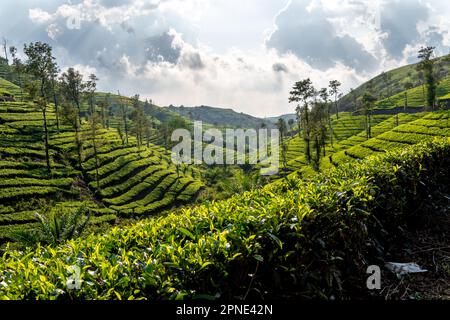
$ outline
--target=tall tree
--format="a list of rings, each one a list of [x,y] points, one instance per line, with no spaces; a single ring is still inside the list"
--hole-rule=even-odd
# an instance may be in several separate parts
[[[20,88],[21,92],[21,101],[23,101],[23,87],[24,85],[22,81],[22,77],[25,69],[25,67],[20,59],[17,55],[17,48],[13,46],[12,45],[9,49],[12,59],[12,67],[16,75],[18,84]]]
[[[6,63],[9,64],[9,62],[7,50],[7,42],[6,38],[3,38],[3,42],[2,44],[4,51]]]
[[[316,171],[320,171],[320,160],[322,156],[326,156],[325,143],[326,143],[327,133],[328,116],[327,105],[322,102],[320,103],[316,103],[312,106],[310,115],[311,115],[310,119],[311,133],[313,144],[313,148],[315,152],[313,160],[314,167]]]
[[[49,151],[49,136],[47,124],[47,118],[46,114],[47,110],[47,104],[45,98],[39,96],[39,87],[40,85],[38,81],[33,81],[29,83],[28,82],[25,89],[30,99],[38,110],[42,111],[43,121],[43,135],[46,165],[48,174],[51,175],[51,167]]]
[[[95,177],[97,189],[97,193],[98,192],[100,191],[99,176],[99,168],[98,145],[98,131],[101,124],[100,117],[96,111],[95,109],[91,109],[92,112],[89,116],[89,138],[92,144],[94,153],[95,167]]]
[[[324,110],[326,111],[326,116],[330,133],[330,144],[333,149],[333,143],[334,137],[333,128],[331,118],[331,111],[329,98],[329,94],[327,88],[322,88],[319,92],[322,102],[324,106]]]
[[[47,95],[46,89],[47,89],[52,76],[52,74],[57,67],[56,64],[55,59],[52,55],[52,50],[51,46],[45,43],[39,42],[34,42],[36,43],[25,44],[24,48],[24,52],[27,57],[26,66],[27,72],[34,76],[39,82],[40,88],[40,94],[41,98],[46,99]]]
[[[293,90],[290,92],[289,103],[296,102],[297,104],[296,112],[300,124],[299,128],[303,130],[302,134],[305,142],[305,152],[307,160],[309,163],[311,160],[310,135],[309,116],[308,106],[309,100],[314,94],[314,88],[310,79],[308,78],[301,81],[296,82],[293,87]]]
[[[47,110],[47,89],[51,80],[52,74],[56,68],[56,64],[55,59],[52,55],[52,47],[46,43],[36,42],[24,46],[24,52],[27,56],[26,67],[27,72],[35,77],[36,81],[31,83],[30,88],[32,88],[39,84],[39,97],[36,101],[36,88],[30,90],[29,93],[35,96],[34,97],[30,96],[41,111],[43,115],[44,143],[46,157],[47,169],[48,173],[51,174],[51,169],[49,153],[49,138],[47,120],[46,114]]]
[[[109,128],[109,121],[107,120],[108,116],[108,110],[110,98],[110,94],[108,93],[107,93],[104,98],[104,99],[97,102],[97,105],[100,109],[101,122],[103,127],[105,128]]]
[[[339,89],[341,85],[341,83],[337,80],[333,80],[329,82],[330,94],[330,95],[334,96],[334,101],[336,114],[336,118],[339,119],[338,97],[339,93]]]
[[[279,131],[280,135],[281,153],[284,170],[286,170],[287,166],[287,146],[285,137],[286,137],[288,131],[286,122],[283,118],[279,118],[277,123],[277,127]]]
[[[302,130],[300,129],[302,129],[301,124],[301,117],[302,109],[299,104],[298,106],[297,104],[295,111],[297,123],[298,129],[298,134],[300,135]]]
[[[61,114],[64,122],[69,125],[76,131],[74,136],[77,155],[78,168],[81,170],[82,168],[82,158],[83,142],[80,135],[81,127],[79,119],[79,113],[77,108],[72,101],[64,100],[62,106]]]
[[[288,129],[286,122],[283,118],[279,118],[277,123],[277,127],[280,133],[280,137],[282,138],[286,137]]]
[[[59,101],[58,97],[60,93],[60,87],[57,78],[58,74],[60,71],[56,64],[51,68],[50,77],[50,82],[53,99],[53,104],[54,102],[56,120],[57,130],[59,131],[60,127],[59,118]]]
[[[82,93],[84,89],[83,77],[80,72],[73,68],[69,68],[68,70],[61,75],[60,79],[62,92],[66,99],[72,103],[77,107],[78,111],[78,121],[81,126],[81,103]]]
[[[377,100],[375,96],[374,96],[369,92],[365,92],[362,98],[363,111],[365,116],[365,120],[366,136],[368,140],[372,137],[371,126],[371,117],[374,104]]]
[[[90,73],[89,78],[84,87],[85,87],[85,92],[87,99],[89,107],[89,112],[91,117],[95,112],[95,94],[97,87],[97,81],[99,80],[95,74],[91,74]]]
[[[436,78],[434,72],[434,63],[433,56],[435,47],[427,46],[429,47],[422,47],[419,51],[418,57],[420,61],[418,68],[424,72],[424,77],[427,90],[427,96],[426,100],[429,108],[434,108],[436,100],[436,93],[437,89]]]

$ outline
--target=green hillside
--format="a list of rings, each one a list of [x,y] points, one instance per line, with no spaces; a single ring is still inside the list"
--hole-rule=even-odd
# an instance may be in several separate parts
[[[399,94],[398,99],[401,99],[402,94],[405,90],[405,84],[411,83],[414,88],[419,88],[412,93],[418,95],[417,91],[421,91],[422,84],[416,68],[417,68],[417,64],[412,64],[391,70],[379,75],[363,84],[349,93],[343,96],[339,101],[340,110],[345,111],[355,111],[355,102],[360,101],[364,93],[369,90],[375,94],[377,99],[381,101],[395,95]],[[450,75],[450,55],[448,55],[434,59],[435,63],[434,69],[438,80],[442,80]],[[423,99],[416,98],[415,103],[413,97],[412,103],[418,105],[423,105]],[[392,107],[393,105],[388,101],[384,101],[379,107]],[[398,102],[394,98],[392,103]],[[399,102],[398,106],[405,106]]]
[[[425,86],[420,86],[407,90],[403,91],[397,94],[377,102],[377,107],[382,108],[403,107],[407,105],[409,107],[422,107],[427,104],[425,103],[426,97],[426,90]],[[450,94],[450,77],[445,77],[439,81],[437,88],[437,99],[443,99]]]
[[[150,143],[146,146],[137,147],[136,138],[130,136],[128,145],[124,143],[115,129],[100,129],[96,136],[97,162],[93,155],[92,135],[87,123],[83,124],[80,134],[83,141],[82,168],[76,169],[77,156],[74,131],[65,124],[57,130],[54,109],[51,104],[46,114],[48,125],[52,173],[49,175],[46,169],[43,139],[43,116],[31,102],[14,102],[0,102],[0,135],[2,139],[0,146],[0,242],[10,238],[15,231],[34,227],[36,220],[35,211],[44,211],[49,207],[61,206],[66,207],[73,203],[87,202],[95,216],[91,223],[115,222],[116,218],[157,213],[172,206],[188,202],[193,199],[203,186],[198,171],[184,166],[179,168],[171,164],[170,155],[165,149]],[[20,91],[16,86],[0,78],[0,88],[15,95]],[[99,183],[97,187],[96,174],[98,169]]]
[[[293,113],[291,114],[286,114],[279,116],[273,117],[269,117],[265,118],[265,120],[270,122],[275,125],[277,125],[276,124],[280,118],[283,119],[287,124],[289,121],[290,120],[297,121],[297,115]]]
[[[191,107],[186,107],[182,106],[178,107],[170,106],[166,108],[171,112],[175,112],[191,121],[202,121],[217,127],[240,128],[261,128],[261,125],[264,124],[269,127],[273,125],[271,121],[267,121],[247,114],[235,112],[234,110],[230,109],[216,108],[207,106]]]
[[[398,256],[390,249],[401,242],[412,224],[430,223],[448,225],[450,133],[450,109],[422,110],[423,94],[421,85],[404,92],[404,81],[414,82],[417,76],[414,66],[399,68],[366,83],[341,101],[344,111],[330,117],[329,99],[318,100],[310,95],[314,88],[310,79],[297,82],[298,95],[291,92],[299,106],[302,122],[294,125],[281,136],[280,173],[269,178],[261,175],[261,164],[215,165],[176,165],[172,160],[170,136],[177,127],[191,129],[195,120],[205,121],[204,130],[212,127],[273,128],[275,119],[263,120],[230,110],[206,107],[190,108],[160,108],[151,101],[140,101],[114,94],[81,92],[74,99],[64,84],[58,110],[52,102],[43,113],[47,95],[41,86],[42,99],[24,94],[9,66],[0,62],[0,110],[0,299],[147,299],[151,300],[210,299],[300,299],[305,298],[346,299],[361,295],[384,298],[380,292],[367,292],[365,279],[368,265],[395,260]],[[377,96],[377,112],[356,113],[344,103],[359,97],[369,86]],[[442,58],[436,61],[440,80],[437,95],[440,100],[447,99],[450,91],[449,63]],[[427,260],[423,264],[437,280],[448,277],[448,260],[433,257],[433,264]],[[73,267],[80,267],[81,289],[72,291],[67,284]],[[305,138],[311,143],[311,158],[307,159]],[[88,106],[89,97],[104,104]],[[436,236],[448,242],[446,231]],[[446,286],[435,295],[445,296]],[[407,98],[410,109],[402,110]],[[414,236],[421,230],[410,228]],[[293,114],[281,117],[292,120]],[[247,149],[253,144],[245,142]]]
[[[381,154],[387,151],[404,147],[425,141],[429,141],[436,137],[448,137],[450,128],[450,111],[433,112],[427,112],[408,114],[386,115],[373,115],[372,130],[372,137],[368,140],[362,116],[352,116],[347,113],[343,113],[338,120],[333,118],[334,136],[334,143],[332,148],[330,139],[327,140],[326,153],[320,162],[320,169],[325,170],[344,163],[360,160],[372,155]],[[312,167],[307,161],[305,155],[305,141],[297,134],[296,136],[287,140],[287,169],[305,176],[312,176],[316,174]]]
[[[332,148],[331,145],[331,138],[330,133],[328,136],[326,150],[327,154],[334,153],[337,149],[340,141],[343,141],[360,134],[364,131],[364,116],[353,116],[349,113],[341,113],[338,120],[334,115],[332,118],[333,136],[332,138],[334,143]],[[298,170],[303,169],[308,170],[310,169],[305,157],[305,143],[302,137],[298,134],[287,140],[287,164],[289,170]],[[373,115],[373,124],[375,125],[391,117],[388,115]]]
[[[0,95],[1,97],[4,93],[12,95],[17,99],[21,99],[23,93],[22,92],[19,86],[16,85],[0,77]]]
[[[0,258],[0,278],[7,284],[0,287],[0,299],[126,299],[173,300],[206,297],[210,299],[259,298],[281,296],[285,299],[297,299],[303,297],[327,299],[346,299],[354,290],[352,281],[345,281],[358,273],[365,273],[366,261],[371,261],[377,256],[382,259],[384,253],[378,252],[374,257],[373,244],[385,242],[399,232],[397,227],[407,221],[430,213],[421,205],[430,199],[426,189],[444,185],[449,173],[450,140],[444,139],[359,163],[345,165],[318,179],[316,184],[293,179],[288,183],[246,193],[228,200],[180,210],[163,217],[147,220],[126,228],[115,228],[103,235],[94,235],[54,247],[42,247],[24,252],[11,251]],[[67,291],[66,280],[72,266],[82,260],[81,277],[85,284],[79,290]],[[253,283],[254,293],[248,294],[248,272],[258,271],[258,280]],[[415,190],[410,189],[411,185],[417,186]],[[277,281],[273,281],[275,272]]]
[[[141,105],[142,105],[147,116],[151,117],[156,125],[162,122],[166,122],[174,117],[178,117],[176,113],[172,112],[147,101],[140,101]],[[132,102],[132,98],[125,96],[120,96],[117,94],[98,92],[95,97],[95,102],[107,100],[109,106],[109,110],[113,115],[119,113],[120,106],[125,103],[131,106]],[[85,102],[82,106],[82,111],[87,113],[88,109],[88,106]]]
[[[181,117],[176,113],[160,107],[152,103],[152,101],[142,101],[141,99],[140,103],[143,107],[146,115],[149,119],[152,125],[150,139],[153,144],[161,145],[165,144],[159,128],[162,122],[168,122],[175,118]],[[3,92],[13,95],[17,101],[22,101],[22,95],[25,95],[20,86],[30,80],[30,75],[23,74],[19,78],[11,66],[7,64],[5,60],[0,57],[0,97]],[[106,114],[107,124],[108,128],[118,128],[120,124],[117,119],[121,117],[121,107],[123,104],[132,105],[132,97],[120,96],[114,93],[95,92],[94,103],[102,102],[106,102],[107,106]],[[81,116],[87,118],[89,107],[87,101],[81,101]],[[128,119],[133,108],[127,108]],[[61,102],[61,97],[57,94],[57,101]],[[131,127],[133,122],[129,119]]]
[[[402,118],[406,121],[390,130],[383,132],[383,127],[389,127],[389,124],[381,123],[382,127],[374,128],[380,132],[373,138],[358,144],[356,144],[336,153],[333,157],[333,164],[337,166],[344,163],[354,160],[360,160],[370,156],[384,153],[391,150],[404,148],[422,142],[431,141],[437,137],[450,137],[450,112],[444,111],[433,113],[425,113],[418,115],[411,116],[407,115],[408,119]],[[390,122],[392,125],[392,118]]]

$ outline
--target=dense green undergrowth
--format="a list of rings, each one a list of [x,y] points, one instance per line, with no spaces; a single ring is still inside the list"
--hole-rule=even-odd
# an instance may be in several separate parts
[[[173,299],[202,297],[218,298],[311,297],[326,298],[347,296],[351,280],[363,272],[381,229],[384,237],[414,215],[419,203],[427,199],[429,190],[438,188],[439,184],[448,184],[449,172],[450,139],[439,139],[432,143],[420,144],[404,150],[369,159],[357,164],[343,165],[312,182],[290,179],[279,185],[270,186],[222,201],[177,210],[166,216],[145,220],[127,228],[115,228],[103,235],[92,235],[83,239],[71,240],[64,244],[20,251],[6,250],[0,261],[0,299]],[[65,286],[73,266],[81,267],[81,290],[70,290]],[[361,277],[361,285],[365,285],[365,278]]]

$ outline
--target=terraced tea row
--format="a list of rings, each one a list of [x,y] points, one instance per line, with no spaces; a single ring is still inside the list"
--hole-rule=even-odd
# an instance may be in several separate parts
[[[403,107],[406,105],[409,107],[421,107],[426,105],[426,95],[427,93],[425,85],[406,90],[395,95],[377,102],[377,107],[382,108]],[[446,77],[439,82],[437,86],[436,96],[438,100],[443,98],[450,93],[450,77]]]
[[[63,125],[60,118],[60,133],[56,128],[56,116],[52,105],[48,106],[46,114],[47,125],[50,133],[49,139],[52,174],[49,178],[45,162],[45,153],[43,143],[43,114],[30,102],[9,101],[0,103],[0,132],[5,143],[0,146],[0,159],[3,159],[0,175],[4,182],[0,184],[2,194],[0,198],[2,217],[0,224],[0,242],[16,231],[33,227],[36,223],[35,211],[22,210],[28,206],[23,202],[31,199],[30,204],[50,200],[64,201],[66,206],[80,200],[87,201],[90,196],[84,188],[81,173],[73,169],[70,164],[76,164],[77,143],[81,142],[83,164],[81,169],[88,185],[105,204],[113,206],[115,210],[94,206],[98,220],[114,220],[117,214],[149,214],[191,200],[204,185],[199,181],[200,175],[199,170],[193,167],[172,165],[169,152],[163,148],[148,142],[162,143],[160,131],[152,129],[146,139],[147,147],[138,148],[134,137],[129,134],[127,145],[117,129],[100,129],[96,131],[95,141],[96,149],[94,153],[94,142],[91,129],[84,119],[82,127],[77,136],[71,127]],[[19,88],[5,81],[6,87],[14,89],[14,94],[20,92]],[[59,164],[62,159],[65,164]]]
[[[379,153],[383,153],[387,150],[404,147],[410,145],[423,141],[427,141],[435,137],[447,136],[448,132],[449,123],[447,118],[448,112],[444,112],[427,113],[401,114],[380,117],[386,119],[371,127],[371,134],[372,138],[368,140],[366,131],[364,130],[359,133],[348,138],[334,143],[332,149],[329,143],[326,147],[326,156],[321,159],[320,166],[322,171],[346,162],[358,160]],[[315,174],[314,170],[308,164],[304,155],[302,155],[288,162],[288,168],[300,173],[304,176],[311,176]],[[304,144],[300,148],[304,149]]]
[[[338,120],[336,116],[332,116],[333,140],[333,147],[331,147],[331,138],[327,138],[326,154],[331,154],[337,151],[362,142],[366,140],[365,125],[365,116],[354,116],[349,113],[341,113]],[[301,136],[297,135],[287,140],[287,153],[286,151],[287,166],[288,170],[306,170],[305,168],[308,164],[305,154],[305,142]],[[391,115],[372,115],[371,125],[374,126],[371,134],[376,135],[387,130],[392,127],[396,121]],[[413,115],[408,115],[408,117],[403,116],[399,116],[398,122],[405,121],[411,116],[411,119],[415,119]],[[386,128],[377,126],[381,123],[385,123]]]
[[[60,131],[56,130],[56,117],[53,106],[49,105],[46,115],[49,137],[51,175],[48,175],[43,137],[43,114],[30,102],[9,101],[0,103],[0,132],[2,139],[0,149],[0,242],[10,238],[15,231],[33,228],[36,224],[35,208],[39,212],[43,203],[57,201],[66,207],[88,201],[95,216],[94,223],[102,223],[106,221],[115,221],[117,215],[148,214],[192,200],[204,185],[199,181],[200,175],[198,169],[186,166],[176,166],[171,163],[170,153],[162,147],[150,143],[146,146],[137,147],[136,138],[129,134],[127,144],[116,129],[97,128],[94,140],[90,124],[84,121],[77,135],[74,130],[60,122]],[[82,167],[80,172],[76,168],[78,143],[81,144]],[[13,88],[17,94],[17,87],[2,80],[6,88]],[[159,135],[157,131],[152,129],[152,139],[158,139]],[[107,206],[98,205],[102,203]]]
[[[437,141],[433,144],[416,146],[408,150],[352,165],[345,165],[311,183],[295,179],[277,186],[273,185],[234,196],[229,199],[178,210],[163,216],[147,219],[130,226],[114,228],[104,234],[95,235],[54,246],[41,246],[21,252],[13,251],[1,256],[0,275],[7,285],[0,286],[0,297],[11,299],[145,299],[153,300],[170,299],[196,299],[202,297],[245,297],[248,292],[248,280],[241,284],[243,271],[260,269],[258,281],[262,299],[270,298],[270,290],[285,292],[285,286],[273,282],[273,264],[279,265],[278,276],[291,282],[293,291],[305,293],[307,297],[322,298],[335,297],[344,290],[350,292],[355,271],[364,274],[367,260],[371,258],[372,243],[379,242],[384,234],[395,236],[399,226],[417,217],[410,208],[416,208],[430,196],[424,189],[444,186],[449,174],[450,141]],[[82,264],[81,276],[85,284],[78,290],[67,291],[68,267]],[[421,186],[417,194],[410,191],[411,184]],[[383,225],[384,233],[379,236],[379,225]],[[337,273],[342,281],[327,281],[335,278]],[[383,214],[386,208],[392,208],[387,214]]]
[[[180,202],[186,202],[193,198],[202,187],[202,183],[196,181],[194,177],[196,170],[185,166],[178,167],[171,163],[170,154],[164,148],[154,145],[138,147],[134,137],[129,136],[129,143],[125,145],[115,129],[101,129],[96,136],[96,154],[93,145],[93,141],[90,130],[85,126],[80,134],[83,138],[83,170],[89,186],[103,203],[120,214],[127,215],[131,213],[142,214],[149,214],[157,210],[175,205]],[[75,134],[64,133],[53,136],[52,143],[53,147],[70,154],[74,163],[76,159],[76,150]],[[189,185],[193,186],[186,190]]]
[[[450,136],[450,111],[442,111],[440,112],[422,114],[423,117],[405,124],[396,127],[373,138],[348,148],[333,155],[333,164],[338,165],[345,162],[352,161],[356,159],[363,159],[370,156],[386,152],[387,151],[402,148],[422,142],[431,141],[437,137],[443,137]]]
[[[394,116],[391,116],[375,125],[372,126],[371,131],[371,136],[374,137],[393,129],[401,125],[406,124],[412,121],[419,119],[425,115],[425,113],[407,114],[402,113]],[[347,139],[340,141],[334,145],[334,152],[340,151],[348,148],[362,143],[367,140],[367,135],[365,129],[364,131]]]
[[[0,201],[3,206],[14,208],[17,202],[35,199],[62,198],[74,199],[78,198],[79,190],[74,186],[77,172],[71,168],[66,167],[55,160],[56,150],[49,151],[52,174],[48,174],[45,161],[45,153],[43,139],[43,114],[37,111],[33,104],[28,102],[0,102],[0,129],[2,141],[0,147]],[[54,124],[56,117],[51,106],[46,116],[50,126]],[[2,84],[6,89],[15,87],[2,80]],[[7,219],[3,221],[12,221],[15,219]]]
[[[365,130],[365,116],[355,116],[348,113],[341,113],[338,120],[333,115],[332,119],[332,128],[335,140],[336,141],[341,141],[358,134]],[[375,126],[380,123],[391,117],[390,115],[371,115],[371,125]]]

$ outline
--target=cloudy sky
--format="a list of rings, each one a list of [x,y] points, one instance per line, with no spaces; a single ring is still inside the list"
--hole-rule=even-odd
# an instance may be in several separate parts
[[[171,104],[188,106],[205,105],[227,107],[257,116],[274,116],[290,112],[296,107],[287,103],[289,90],[295,81],[310,77],[317,87],[325,87],[332,78],[342,81],[344,92],[383,71],[414,61],[418,49],[423,44],[436,45],[438,54],[450,53],[450,2],[440,0],[220,0],[35,0],[1,0],[0,5],[0,37],[6,37],[10,44],[22,48],[24,43],[32,41],[44,41],[50,43],[62,69],[73,65],[86,75],[93,72],[100,78],[99,89],[129,95],[138,93],[162,106]]]

